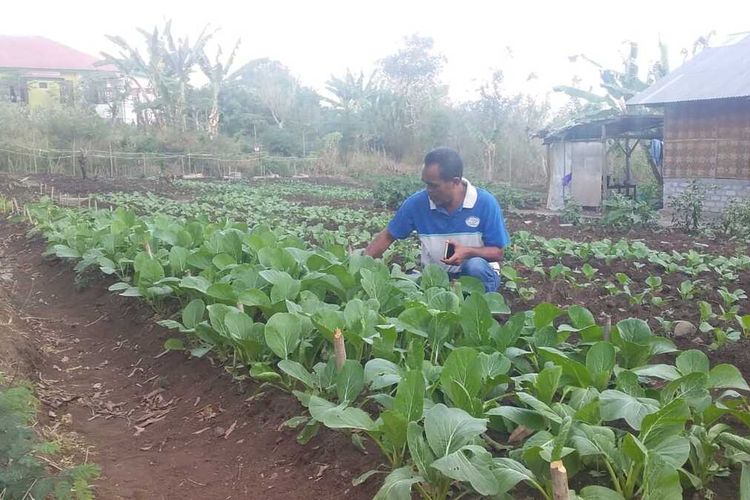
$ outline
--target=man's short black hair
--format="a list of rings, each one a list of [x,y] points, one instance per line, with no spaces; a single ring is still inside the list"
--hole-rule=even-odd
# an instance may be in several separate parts
[[[450,180],[454,178],[463,178],[463,162],[458,152],[452,148],[444,147],[440,147],[428,152],[424,159],[424,168],[435,164],[438,165],[440,176],[442,180]]]

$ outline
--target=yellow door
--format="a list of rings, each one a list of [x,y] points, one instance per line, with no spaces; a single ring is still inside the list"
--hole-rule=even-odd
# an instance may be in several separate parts
[[[61,103],[60,86],[59,82],[52,80],[31,80],[27,82],[28,98],[28,104],[32,107],[49,107]]]

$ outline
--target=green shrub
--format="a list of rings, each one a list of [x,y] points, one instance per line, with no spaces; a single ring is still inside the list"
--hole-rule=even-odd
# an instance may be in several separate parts
[[[373,199],[380,205],[392,209],[398,208],[404,200],[414,193],[424,188],[422,181],[416,177],[406,176],[395,176],[378,181],[373,190]]]
[[[478,184],[485,188],[497,198],[503,208],[522,208],[522,209],[539,207],[543,199],[543,194],[538,192],[532,191],[525,189],[513,187],[505,184],[492,184],[485,186]]]
[[[61,471],[54,475],[49,474],[44,464],[37,458],[36,453],[54,453],[57,449],[52,443],[41,443],[31,427],[39,404],[28,386],[6,387],[0,384],[0,498],[8,500],[34,498],[41,499],[48,498],[84,500],[94,498],[87,482],[99,475],[99,467],[90,463]]]
[[[582,207],[576,200],[569,196],[566,196],[564,202],[564,207],[560,215],[560,222],[569,224],[578,225],[582,224],[583,218]]]
[[[673,211],[672,218],[672,225],[681,230],[688,232],[694,232],[699,230],[703,222],[703,209],[707,193],[717,188],[714,186],[707,186],[697,180],[693,180],[687,189],[677,195],[673,195],[669,197],[669,204]]]
[[[638,201],[647,203],[652,207],[656,209],[662,208],[663,204],[663,186],[653,181],[652,183],[644,184],[638,186],[637,197]]]
[[[275,174],[284,177],[290,177],[293,173],[293,166],[291,160],[275,157],[263,158],[262,163],[263,169],[267,175]]]
[[[373,197],[379,205],[394,209],[398,207],[407,197],[424,187],[420,179],[411,176],[399,175],[384,178],[379,175],[373,191]],[[542,200],[542,194],[537,192],[501,184],[487,184],[477,183],[476,185],[485,189],[496,197],[503,208],[531,208],[539,206]]]
[[[657,213],[649,202],[645,201],[637,201],[618,193],[615,193],[605,200],[603,205],[605,210],[604,216],[601,220],[602,225],[618,228],[627,229],[634,227],[650,227],[655,225],[657,218]]]
[[[734,199],[729,202],[717,224],[717,228],[722,234],[732,237],[742,237],[746,238],[750,237],[750,200],[744,200]]]

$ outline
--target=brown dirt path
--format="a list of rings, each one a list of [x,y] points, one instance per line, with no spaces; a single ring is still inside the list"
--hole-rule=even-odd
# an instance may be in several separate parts
[[[156,325],[151,310],[136,301],[113,295],[100,280],[77,292],[72,271],[60,262],[42,259],[43,242],[25,238],[25,228],[0,221],[0,286],[6,299],[0,332],[0,344],[7,347],[13,338],[16,367],[37,383],[42,406],[39,424],[62,422],[89,446],[89,460],[102,466],[102,477],[95,485],[98,499],[209,499],[372,498],[380,481],[371,478],[364,486],[352,487],[351,478],[378,465],[378,455],[359,453],[344,433],[322,432],[304,447],[295,442],[296,431],[280,428],[281,423],[303,410],[292,397],[274,391],[249,401],[257,388],[253,384],[235,382],[220,366],[212,366],[209,359],[189,359],[181,352],[162,354],[164,340],[174,335]]]

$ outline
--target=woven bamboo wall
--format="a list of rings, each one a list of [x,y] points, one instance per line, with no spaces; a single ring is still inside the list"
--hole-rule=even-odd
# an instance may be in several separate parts
[[[665,109],[664,137],[665,141],[664,158],[664,176],[670,178],[709,178],[750,180],[750,99],[727,99],[712,101],[688,102],[669,105]]]

